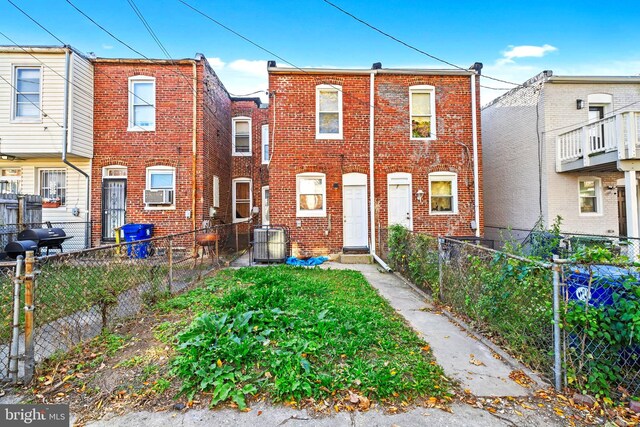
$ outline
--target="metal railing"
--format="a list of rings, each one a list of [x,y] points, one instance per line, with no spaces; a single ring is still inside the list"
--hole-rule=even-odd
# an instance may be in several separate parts
[[[220,267],[247,245],[242,245],[238,237],[239,224],[226,224],[183,233],[72,252],[59,253],[51,256],[37,257],[31,252],[23,259],[0,267],[0,381],[29,383],[34,374],[35,366],[57,352],[64,352],[81,342],[95,336],[127,318],[133,318],[160,299],[193,286],[207,273]],[[202,241],[202,235],[214,235],[215,239]],[[211,247],[204,241],[217,243]]]
[[[590,123],[586,125],[558,135],[556,139],[557,163],[568,162],[582,158],[587,159],[590,155],[619,150],[619,159],[631,159],[637,157],[636,153],[640,138],[640,112],[625,112]],[[588,159],[584,162],[588,165]]]

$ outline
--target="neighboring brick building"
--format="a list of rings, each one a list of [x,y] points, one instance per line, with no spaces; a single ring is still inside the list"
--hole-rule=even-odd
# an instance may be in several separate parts
[[[341,252],[345,249],[373,250],[380,229],[394,223],[401,223],[414,230],[437,235],[481,235],[483,230],[481,180],[480,152],[479,63],[470,70],[402,70],[384,69],[375,63],[373,69],[346,70],[279,68],[272,60],[268,66],[270,95],[269,128],[273,137],[269,176],[271,223],[286,226],[290,229],[293,255],[329,254]],[[373,179],[370,174],[371,162],[375,171]],[[374,193],[369,191],[373,181]]]
[[[203,55],[198,55],[196,59],[172,60],[111,59],[99,58],[94,60],[94,155],[92,165],[92,222],[102,225],[93,228],[92,243],[96,245],[114,238],[113,228],[130,222],[154,224],[156,236],[199,228],[215,209],[215,219],[227,223],[231,222],[231,200],[232,100]]]

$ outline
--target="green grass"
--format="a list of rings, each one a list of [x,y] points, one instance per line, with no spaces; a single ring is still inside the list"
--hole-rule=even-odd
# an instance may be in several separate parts
[[[370,286],[359,272],[296,268],[285,266],[261,268],[249,268],[223,272],[207,283],[207,288],[195,290],[159,304],[159,308],[166,311],[187,310],[197,314],[196,319],[173,341],[177,351],[172,373],[182,379],[182,392],[192,399],[197,392],[212,392],[211,405],[232,399],[241,409],[246,406],[245,397],[259,392],[276,401],[300,401],[304,399],[332,399],[350,391],[359,393],[371,399],[394,401],[408,401],[420,397],[445,397],[448,392],[448,384],[426,345]]]

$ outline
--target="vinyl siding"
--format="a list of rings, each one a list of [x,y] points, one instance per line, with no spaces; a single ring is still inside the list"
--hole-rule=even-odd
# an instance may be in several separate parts
[[[92,158],[93,152],[93,66],[88,60],[72,52],[71,61],[71,80],[73,84],[70,87],[70,107],[69,154],[73,154],[84,157]]]
[[[65,77],[65,54],[60,52],[42,53],[6,52],[0,54],[0,119],[0,152],[25,158],[60,155],[63,133],[63,120]],[[88,158],[92,156],[93,86],[92,64],[72,52],[71,95],[70,105],[71,117],[69,153]],[[33,66],[41,68],[41,118],[28,122],[13,121],[14,85],[14,71],[16,66]]]
[[[43,221],[60,222],[87,222],[86,197],[86,178],[76,171],[66,165],[58,158],[35,158],[22,161],[0,161],[0,168],[22,168],[22,179],[21,192],[25,194],[40,194],[39,183],[40,169],[65,169],[67,174],[66,189],[66,205],[58,208],[43,208],[42,217]],[[74,158],[71,162],[87,173],[91,171],[91,163],[90,159]],[[84,234],[75,231],[73,243],[81,244],[84,240]],[[76,206],[80,212],[79,216],[74,216],[71,211]],[[74,231],[82,228],[74,226]]]

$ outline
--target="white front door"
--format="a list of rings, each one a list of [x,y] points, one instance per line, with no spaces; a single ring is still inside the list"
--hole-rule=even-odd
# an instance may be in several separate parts
[[[412,229],[411,211],[410,184],[390,184],[389,186],[388,203],[389,201],[388,213],[389,225],[399,224],[409,229]]]
[[[343,239],[343,247],[368,247],[368,229],[367,206],[367,189],[366,185],[345,185],[343,188],[343,212],[344,216]]]

